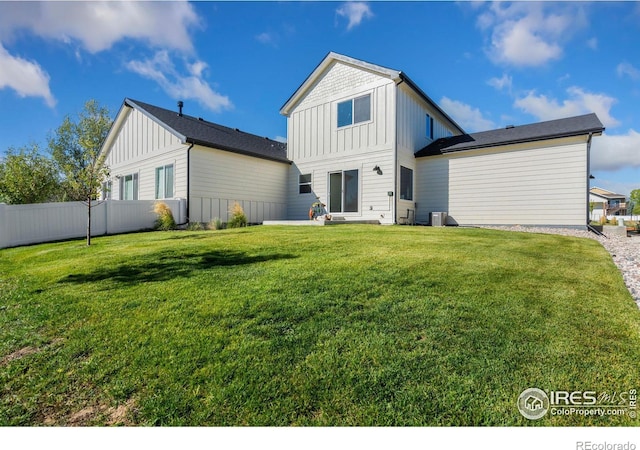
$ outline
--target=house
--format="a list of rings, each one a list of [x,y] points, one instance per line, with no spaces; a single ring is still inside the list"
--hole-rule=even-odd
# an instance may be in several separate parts
[[[468,134],[432,100],[405,73],[330,52],[281,108],[288,121],[287,155],[291,162],[288,191],[289,219],[305,218],[306,206],[316,198],[326,203],[330,213],[347,220],[376,219],[382,223],[429,222],[431,212],[447,213],[449,224],[472,225],[544,225],[585,227],[588,216],[589,149],[592,137],[601,135],[604,128],[595,114],[472,134]]]
[[[592,220],[598,220],[601,216],[622,215],[627,215],[627,208],[626,197],[623,195],[597,187],[592,187],[589,192],[589,198]]]
[[[316,202],[324,203],[333,220],[368,221],[385,224],[406,223],[429,223],[433,212],[445,217],[450,225],[542,225],[586,227],[588,215],[589,153],[592,136],[601,135],[604,128],[595,114],[468,134],[403,72],[330,52],[284,103],[279,112],[287,118],[287,145],[182,114],[126,98],[103,148],[112,174],[111,195],[117,199],[187,197],[189,220],[205,222],[217,216],[223,220],[231,202],[241,202],[252,223],[281,219],[308,220],[309,207]]]
[[[110,178],[102,192],[114,199],[121,200],[187,198],[187,216],[191,222],[207,222],[215,218],[227,221],[229,212],[236,201],[242,206],[250,223],[255,223],[286,218],[286,189],[290,162],[286,157],[286,144],[183,114],[181,102],[178,111],[172,111],[127,98],[122,105],[100,152],[106,152],[106,163],[110,170]]]

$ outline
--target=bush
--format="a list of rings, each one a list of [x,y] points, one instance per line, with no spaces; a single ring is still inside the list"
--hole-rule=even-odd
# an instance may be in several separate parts
[[[228,228],[235,228],[246,227],[248,221],[243,209],[239,203],[235,202],[231,211],[230,212],[232,216],[230,220],[227,225]]]
[[[155,202],[153,211],[158,215],[158,217],[155,223],[155,229],[165,231],[174,230],[176,227],[176,223],[173,216],[172,212],[168,205],[164,202]]]
[[[224,228],[224,224],[221,219],[216,217],[211,220],[208,224],[207,228],[210,230],[220,230]]]
[[[186,228],[187,231],[200,231],[204,230],[202,223],[198,222],[189,222],[189,223]]]

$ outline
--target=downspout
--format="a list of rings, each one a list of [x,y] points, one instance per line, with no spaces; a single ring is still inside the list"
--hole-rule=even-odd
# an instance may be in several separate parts
[[[587,177],[586,208],[587,227],[589,227],[590,221],[590,209],[589,205],[590,185],[590,178],[591,174],[590,165],[590,152],[593,134],[593,132],[590,132],[587,142],[587,172],[586,177]]]
[[[400,82],[396,83],[395,102],[395,125],[394,148],[394,185],[393,196],[392,223],[397,225],[397,212],[398,202],[397,198],[398,188],[398,121],[398,96],[400,83],[401,84],[405,82],[403,78],[400,78]]]
[[[194,145],[194,142],[191,142],[187,150],[187,192],[186,215],[186,223],[189,223],[190,211],[191,194],[190,189],[190,152]],[[188,139],[186,142],[188,143]]]

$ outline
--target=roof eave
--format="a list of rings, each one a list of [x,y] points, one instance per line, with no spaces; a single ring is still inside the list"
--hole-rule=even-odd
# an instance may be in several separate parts
[[[133,100],[126,98],[124,103],[142,112],[153,121],[165,129],[179,138],[183,144],[187,142],[187,136],[177,131],[168,125],[163,121],[157,118],[155,115],[148,111],[143,107],[137,104]]]
[[[217,150],[225,151],[251,157],[268,160],[276,162],[288,164],[292,164],[292,162],[286,158],[282,159],[283,158],[273,157],[267,155],[249,152],[244,150],[227,146],[216,144],[202,140],[198,139],[192,138],[187,137],[185,142],[192,144],[201,146]]]
[[[403,72],[400,72],[398,78],[397,85],[399,81],[405,82],[409,86],[421,97],[429,104],[434,107],[437,111],[445,117],[450,123],[454,125],[461,134],[465,134],[466,133],[462,127],[458,124],[433,100],[412,80]]]
[[[299,101],[316,81],[321,74],[332,64],[338,61],[349,65],[380,74],[395,81],[400,77],[401,72],[371,63],[333,52],[329,52],[291,96],[280,109],[280,114],[288,117],[292,110]]]
[[[537,137],[517,139],[504,141],[486,143],[482,144],[465,146],[462,148],[449,148],[440,149],[440,153],[434,153],[418,155],[420,151],[415,153],[417,158],[433,156],[438,156],[482,149],[510,145],[514,145],[531,142],[537,142],[547,140],[557,139],[588,135],[593,136],[601,136],[604,130],[604,127],[599,127],[590,129],[582,130],[571,133],[560,133],[553,135],[546,135]]]

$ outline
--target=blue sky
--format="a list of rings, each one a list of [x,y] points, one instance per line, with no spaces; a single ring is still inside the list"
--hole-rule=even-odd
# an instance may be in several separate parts
[[[467,131],[471,132],[595,112],[606,127],[605,136],[594,139],[592,153],[593,184],[625,194],[640,184],[640,2],[191,2],[0,2],[0,155],[10,147],[19,147],[34,142],[45,148],[47,135],[61,123],[65,115],[78,113],[87,99],[96,99],[115,116],[125,96],[171,109],[183,99],[185,113],[275,139],[286,137],[286,121],[278,110],[330,50],[405,72]]]

